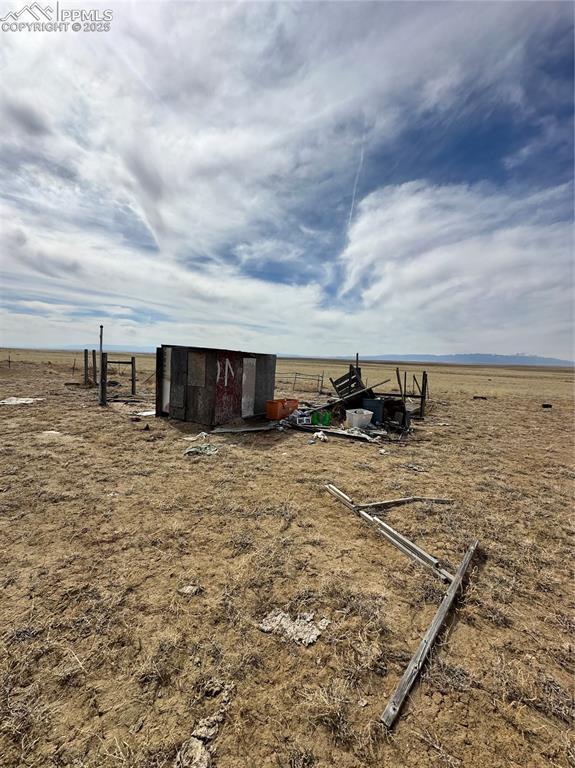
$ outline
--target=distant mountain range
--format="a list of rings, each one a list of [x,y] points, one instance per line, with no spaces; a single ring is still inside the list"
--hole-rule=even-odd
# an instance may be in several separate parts
[[[575,363],[566,359],[551,358],[525,354],[503,355],[476,353],[463,354],[435,355],[424,354],[400,355],[389,354],[385,355],[359,355],[360,361],[411,362],[462,365],[495,366],[536,366],[559,367],[574,367]],[[350,356],[330,358],[338,360],[351,360]],[[295,357],[287,355],[284,357]]]
[[[532,355],[522,353],[511,355],[503,355],[478,353],[434,355],[425,354],[397,355],[393,354],[379,355],[360,355],[360,361],[411,362],[462,365],[498,366],[522,366],[575,367],[575,362],[570,360]],[[105,344],[104,350],[110,352],[155,353],[155,347],[143,346],[110,345]],[[277,354],[281,358],[324,359],[341,360],[353,360],[351,356],[319,356],[315,357],[303,355]],[[85,348],[78,345],[63,347],[67,350],[76,350]],[[89,344],[86,348],[95,348],[95,344]]]

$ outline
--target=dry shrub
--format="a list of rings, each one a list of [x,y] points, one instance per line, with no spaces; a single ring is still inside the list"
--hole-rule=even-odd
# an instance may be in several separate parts
[[[178,675],[182,667],[183,660],[187,655],[184,648],[175,641],[170,639],[165,639],[160,641],[156,651],[148,658],[138,676],[137,681],[143,689],[152,691],[154,696],[160,688],[169,687],[174,677]]]
[[[459,768],[462,764],[461,760],[450,754],[442,744],[437,735],[429,728],[424,728],[421,730],[414,730],[412,731],[419,739],[430,747],[435,753],[438,761],[440,765],[446,768]]]
[[[316,765],[316,761],[313,750],[295,745],[289,748],[287,758],[278,760],[279,768],[312,768]]]
[[[462,667],[450,664],[438,658],[434,658],[427,667],[424,672],[422,677],[434,688],[444,693],[450,691],[464,692],[469,690],[473,687],[474,681],[468,672]]]
[[[10,681],[5,678],[0,691],[0,732],[19,748],[23,757],[32,749],[40,734],[45,727],[48,720],[48,709],[43,703],[40,696],[40,690],[37,684],[31,685],[24,689],[18,690],[12,687]]]
[[[549,675],[532,657],[528,656],[521,660],[514,660],[509,663],[501,656],[494,671],[496,683],[496,694],[505,701],[513,705],[523,705],[535,710],[549,718],[556,718],[569,725],[573,723],[574,709],[573,695],[558,681]]]
[[[344,680],[336,678],[330,681],[327,686],[320,686],[316,688],[303,690],[303,696],[306,701],[310,719],[315,725],[320,725],[328,731],[337,745],[344,746],[350,746],[354,738],[354,733],[349,721],[349,708],[351,701],[348,690],[348,686]]]
[[[236,534],[231,538],[232,552],[232,556],[234,557],[249,551],[253,549],[254,545],[254,539],[253,534],[248,528]]]

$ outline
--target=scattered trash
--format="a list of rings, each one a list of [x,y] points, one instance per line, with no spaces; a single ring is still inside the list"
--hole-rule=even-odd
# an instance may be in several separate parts
[[[212,430],[212,434],[238,433],[247,432],[252,432],[271,431],[275,429],[279,429],[277,421],[272,422],[266,422],[265,424],[248,426],[249,425],[234,427],[229,427],[223,426],[217,427]]]
[[[198,440],[199,439],[204,440],[208,438],[209,438],[209,434],[205,432],[200,432],[199,434],[192,436],[188,436],[181,438],[184,440],[193,442]]]
[[[349,410],[345,411],[346,415],[346,419],[345,423],[347,428],[359,428],[367,426],[371,422],[373,415],[373,411],[361,408]]]
[[[155,410],[148,410],[146,411],[137,412],[137,414],[135,415],[142,417],[155,416]]]
[[[24,398],[13,397],[9,397],[0,401],[0,405],[14,405],[31,404],[37,401],[44,400],[44,398],[30,398],[22,397]]]
[[[357,703],[358,706],[362,708],[366,707],[368,703],[366,699],[360,699]]]
[[[218,452],[218,448],[215,446],[207,443],[194,446],[190,446],[185,450],[183,455],[213,455]]]
[[[331,425],[332,421],[332,415],[329,411],[325,410],[315,411],[311,414],[311,417],[306,417],[309,419],[309,423],[314,426],[322,426],[327,427]],[[298,423],[302,422],[301,418]]]
[[[265,413],[268,420],[279,420],[285,418],[298,409],[299,403],[297,399],[286,398],[282,399],[275,399],[266,401]]]
[[[200,594],[204,592],[204,588],[200,585],[194,584],[190,584],[178,588],[177,591],[179,594],[187,596],[195,596]]]
[[[379,452],[380,455],[386,455],[390,453],[388,450],[384,449],[380,449]]]
[[[316,623],[313,621],[314,613],[306,613],[298,615],[296,619],[292,620],[288,614],[276,608],[265,616],[263,620],[257,627],[264,632],[283,635],[285,639],[293,641],[301,644],[307,646],[315,642],[323,631],[331,622],[325,618]]]
[[[406,464],[405,467],[413,471],[418,472],[426,472],[427,470],[423,467],[419,465],[413,464]]]
[[[369,434],[357,428],[348,430],[332,428],[324,428],[322,431],[324,435],[350,439],[376,443],[379,442],[379,436],[373,437]],[[316,432],[316,428],[312,426],[292,424],[292,428],[302,431],[314,433]]]
[[[318,431],[313,434],[313,439],[318,439],[322,442],[327,442],[329,438],[325,435],[323,431]]]
[[[550,409],[552,408],[552,404],[548,403],[543,403],[542,406],[543,409]]]

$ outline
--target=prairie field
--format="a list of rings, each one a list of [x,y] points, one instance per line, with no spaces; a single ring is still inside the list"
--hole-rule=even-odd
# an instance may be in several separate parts
[[[38,398],[31,403],[1,406],[0,549],[0,765],[7,766],[97,768],[359,768],[363,766],[430,768],[574,766],[575,754],[569,738],[573,712],[573,607],[571,530],[575,471],[573,373],[570,369],[428,366],[431,403],[407,440],[368,444],[331,438],[324,444],[296,431],[211,435],[217,453],[193,458],[182,454],[202,426],[138,415],[154,405],[154,355],[137,355],[139,402],[99,406],[95,388],[84,388],[80,351],[1,350],[0,397]],[[452,498],[453,504],[418,503],[386,510],[384,520],[455,570],[472,539],[481,542],[463,594],[392,732],[378,720],[443,597],[445,586],[397,550],[324,490],[331,482],[359,503],[414,495]],[[326,621],[316,642],[305,646],[262,631],[258,624],[274,609]],[[277,395],[292,395],[294,372],[324,375],[324,396],[330,393],[329,379],[346,371],[346,361],[280,359],[277,371]],[[389,378],[382,391],[397,389],[394,363],[362,364],[363,379],[372,385]],[[190,744],[207,721],[211,725],[204,749],[194,757]],[[128,392],[128,370],[109,362],[110,375]],[[294,392],[301,399],[316,400],[313,384],[299,383]],[[425,366],[399,364],[409,383]]]

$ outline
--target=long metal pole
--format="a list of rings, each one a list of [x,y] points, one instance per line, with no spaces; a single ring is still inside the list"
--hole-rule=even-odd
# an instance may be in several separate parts
[[[357,505],[347,496],[332,484],[327,484],[326,490],[353,511],[365,520],[376,525],[376,530],[389,542],[406,555],[428,568],[437,576],[448,583],[453,580],[454,576],[441,567],[439,560],[419,547],[383,521],[378,516],[369,514],[365,509]]]
[[[99,358],[100,380],[99,384],[100,388],[99,394],[100,396],[100,402],[102,405],[105,400],[105,393],[103,390],[103,377],[102,373],[103,369],[103,325],[100,325],[99,348]]]
[[[463,580],[479,541],[474,541],[469,547],[442,602],[439,607],[427,631],[404,673],[396,690],[381,717],[381,721],[389,728],[391,728],[429,653],[433,644],[462,585]]]

